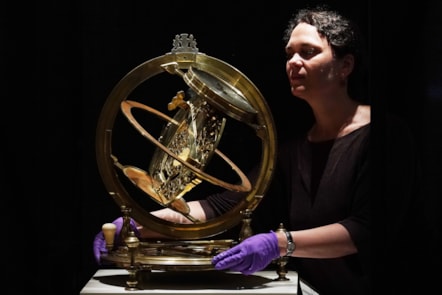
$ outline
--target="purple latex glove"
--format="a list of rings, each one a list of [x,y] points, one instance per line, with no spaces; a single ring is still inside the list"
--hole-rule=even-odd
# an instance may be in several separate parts
[[[277,238],[275,233],[272,231],[268,233],[257,234],[246,239],[237,245],[213,257],[212,262],[216,270],[225,270],[238,271],[246,275],[248,275],[265,268],[274,259],[278,258],[280,255]]]
[[[106,244],[106,243],[103,232],[101,230],[95,237],[93,244],[93,251],[95,259],[98,264],[101,264],[101,254],[103,253],[107,253]],[[112,222],[112,223],[116,225],[116,229],[114,241],[114,249],[122,244],[118,244],[119,238],[120,233],[123,225],[123,219],[124,218],[120,217],[116,219]],[[130,219],[130,225],[136,236],[139,237],[139,232],[133,219]]]

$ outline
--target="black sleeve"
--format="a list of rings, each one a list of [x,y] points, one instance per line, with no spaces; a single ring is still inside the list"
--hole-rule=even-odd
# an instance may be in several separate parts
[[[251,216],[252,221],[251,224],[253,232],[257,233],[262,232],[267,232],[271,230],[276,230],[280,222],[288,222],[288,218],[285,218],[287,210],[284,210],[282,195],[280,191],[282,186],[277,182],[283,178],[278,177],[278,169],[275,169],[276,171],[271,181],[268,185],[266,192],[253,212]],[[246,197],[248,193],[240,193],[227,190],[220,193],[216,193],[209,196],[204,200],[200,201],[203,209],[208,219],[221,215],[230,210],[240,201]],[[254,183],[258,177],[258,168],[256,165],[247,175],[252,184]]]
[[[206,215],[207,219],[210,219],[222,215],[230,210],[242,200],[247,196],[248,192],[239,192],[227,190],[219,193],[210,194],[205,200],[199,201]],[[258,175],[258,170],[256,166],[246,175],[251,183],[255,182]]]

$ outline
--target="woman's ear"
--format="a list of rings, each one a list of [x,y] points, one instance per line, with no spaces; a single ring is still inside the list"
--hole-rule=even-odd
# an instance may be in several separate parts
[[[344,56],[341,61],[341,67],[340,74],[342,79],[347,79],[347,78],[351,73],[353,71],[354,65],[354,56],[350,54],[348,54]]]

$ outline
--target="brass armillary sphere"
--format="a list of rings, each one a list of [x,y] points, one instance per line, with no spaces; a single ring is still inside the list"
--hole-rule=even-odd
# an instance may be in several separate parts
[[[199,52],[192,34],[175,35],[172,51],[140,64],[125,75],[112,90],[103,107],[98,121],[96,137],[96,154],[99,171],[109,194],[128,216],[132,217],[145,227],[170,237],[174,241],[132,242],[139,251],[110,251],[103,258],[118,265],[126,267],[137,263],[155,269],[211,269],[210,259],[217,251],[227,248],[232,244],[229,240],[202,240],[215,236],[240,223],[246,211],[248,218],[264,195],[273,174],[276,152],[276,133],[272,115],[264,98],[258,89],[244,74],[224,61]],[[220,216],[204,221],[194,217],[185,200],[204,182],[239,194],[238,204]],[[259,155],[256,159],[257,177],[250,178],[221,148],[223,137],[231,122],[242,125],[254,135],[258,144]],[[191,222],[185,223],[168,222],[149,213],[156,206],[167,207],[181,214]],[[144,156],[137,165],[127,164],[134,162],[134,153],[129,152],[124,155],[121,151],[125,148],[134,148],[141,140],[152,146],[152,153]],[[208,171],[214,161],[222,161],[228,169],[218,169],[232,172],[235,176],[225,179]],[[157,136],[151,129],[154,120],[144,117],[154,117],[161,127]],[[149,198],[140,200],[133,195],[134,188]],[[138,135],[138,140],[120,140],[121,136]],[[156,83],[155,93],[146,95],[144,91]],[[161,102],[158,98],[165,97],[160,92],[174,92]],[[131,129],[122,132],[121,122],[126,123]],[[169,115],[154,106],[166,107]],[[142,168],[145,159],[151,159],[147,166]],[[242,146],[242,153],[248,153],[248,147]],[[145,205],[153,202],[155,206]]]

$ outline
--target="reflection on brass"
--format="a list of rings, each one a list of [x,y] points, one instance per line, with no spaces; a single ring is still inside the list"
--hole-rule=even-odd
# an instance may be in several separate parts
[[[98,121],[96,133],[96,154],[99,171],[109,194],[119,206],[126,209],[123,214],[135,219],[144,227],[169,237],[171,240],[150,242],[141,240],[136,248],[125,245],[102,255],[102,260],[128,269],[133,278],[127,284],[136,287],[136,269],[178,270],[212,270],[211,257],[236,245],[237,240],[207,240],[243,222],[244,226],[240,240],[252,233],[249,221],[251,215],[265,194],[273,175],[276,156],[276,133],[272,115],[264,98],[256,86],[242,73],[228,63],[200,52],[196,46],[196,39],[190,34],[175,35],[172,51],[149,60],[139,65],[126,74],[114,87],[105,102]],[[252,180],[225,154],[218,149],[226,124],[233,120],[246,126],[257,138],[260,144],[257,149],[261,153],[256,160],[257,177]],[[238,193],[238,202],[232,209],[217,217],[202,222],[192,216],[186,200],[203,181]],[[134,165],[121,164],[117,157],[127,164],[125,156],[121,150],[122,146],[132,146],[131,140],[118,145],[121,128],[115,128],[119,114],[123,116],[140,135],[154,145],[154,155],[140,155],[140,160]],[[160,90],[172,91],[177,94],[171,99],[168,95],[162,105],[176,114],[169,116],[156,109],[138,92],[136,96],[142,99],[133,99],[132,93],[150,79],[158,76],[178,80],[182,85],[170,90],[169,84]],[[155,202],[180,213],[189,219],[192,223],[174,223],[157,217],[130,195],[120,177],[125,177]],[[213,157],[218,157],[230,167],[238,181],[231,183],[207,173]],[[146,111],[145,115],[153,115],[163,124],[160,136],[155,138],[144,128],[152,127],[151,122],[137,121],[132,113],[134,109]],[[143,169],[146,158],[150,160],[148,169]],[[130,238],[130,233],[120,233]],[[134,161],[131,154],[130,164]]]
[[[192,240],[188,241],[183,240],[179,241],[168,241],[140,242],[134,258],[134,264],[139,265],[147,266],[151,269],[156,270],[214,270],[213,266],[211,262],[212,257],[228,249],[237,243],[232,240],[200,240],[196,241]],[[121,247],[117,250],[102,256],[103,261],[114,264],[119,267],[123,268],[127,268],[131,266],[130,257],[131,253],[127,247]]]

